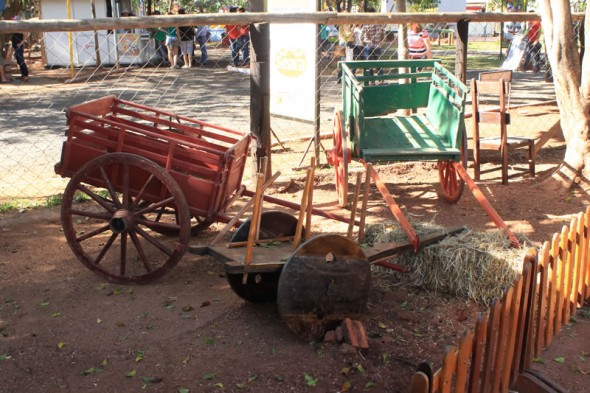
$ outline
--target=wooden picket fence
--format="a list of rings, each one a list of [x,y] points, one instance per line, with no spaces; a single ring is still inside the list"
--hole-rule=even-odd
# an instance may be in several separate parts
[[[514,385],[522,373],[529,369],[535,357],[539,357],[544,348],[551,344],[553,339],[590,295],[590,207],[572,219],[569,226],[564,226],[561,233],[557,233],[538,250],[534,249],[529,250],[524,260],[522,273],[503,294],[502,298],[494,301],[488,312],[479,314],[473,331],[467,331],[458,346],[449,349],[440,369],[433,373],[423,367],[413,376],[411,383],[411,393],[487,393],[508,392],[510,386]]]

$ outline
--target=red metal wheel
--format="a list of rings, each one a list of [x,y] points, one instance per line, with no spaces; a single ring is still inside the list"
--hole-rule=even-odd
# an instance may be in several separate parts
[[[184,194],[174,179],[161,167],[149,160],[136,155],[124,153],[111,153],[93,159],[80,168],[71,178],[64,192],[61,214],[64,233],[70,247],[78,259],[89,269],[113,282],[122,283],[144,283],[162,276],[174,267],[186,251],[190,237],[190,213]],[[167,223],[153,220],[164,207],[175,211],[175,221]],[[154,231],[156,227],[177,235],[165,236]],[[81,204],[76,202],[81,200],[87,200]]]
[[[438,164],[439,179],[441,187],[439,192],[439,196],[449,203],[452,204],[456,203],[461,197],[464,190],[465,183],[454,168],[454,161],[450,160],[443,161],[439,161]],[[462,130],[461,158],[461,162],[465,168],[467,164],[467,156],[468,152],[467,147],[467,137],[464,130]]]
[[[338,197],[338,205],[341,207],[346,207],[348,203],[348,151],[346,141],[346,130],[342,110],[336,110],[334,114],[334,119],[333,136],[334,146],[332,150],[332,162],[334,166],[336,178],[336,189]]]

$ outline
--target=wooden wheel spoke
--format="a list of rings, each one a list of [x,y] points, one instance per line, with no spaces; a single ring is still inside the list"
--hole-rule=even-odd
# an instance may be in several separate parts
[[[123,205],[124,208],[128,208],[131,196],[130,195],[130,186],[129,181],[130,183],[129,172],[129,166],[126,162],[123,165],[123,193],[122,197]]]
[[[127,253],[127,233],[122,233],[121,236],[120,260],[120,276],[125,276],[126,269]]]
[[[94,261],[94,265],[98,265],[102,260],[113,243],[116,239],[118,235],[117,233],[113,233],[107,242],[104,246],[101,251],[97,257]]]
[[[109,225],[108,224],[101,227],[90,232],[86,233],[82,236],[76,238],[76,242],[81,242],[95,236],[104,232],[110,229]]]
[[[136,221],[138,224],[143,225],[149,228],[150,228],[157,225],[161,230],[170,231],[179,231],[180,229],[180,225],[173,223],[168,223],[156,221],[151,220],[143,218],[137,218]]]
[[[135,202],[132,207],[136,207],[141,201],[146,190],[148,185],[149,185],[154,178],[155,177],[154,174],[150,174],[149,178],[148,179],[144,184],[138,193],[135,199]]]
[[[70,214],[89,218],[93,218],[102,220],[107,221],[111,219],[112,215],[110,214],[96,212],[86,211],[75,209],[71,209]]]
[[[104,168],[105,167],[100,167],[101,176],[103,177],[104,182],[105,182],[110,195],[116,207],[119,208],[121,207],[121,204],[118,198],[115,190],[113,185],[108,176]]]
[[[144,214],[153,212],[160,208],[165,206],[170,203],[174,201],[174,197],[170,197],[168,198],[163,200],[156,203],[151,204],[146,207],[135,212],[138,215],[142,215]]]
[[[100,205],[106,210],[110,212],[114,212],[116,209],[116,207],[113,201],[110,201],[113,204],[109,204],[107,200],[95,193],[85,186],[81,184],[77,184],[77,189],[85,193],[92,199]]]
[[[129,234],[134,245],[146,270],[147,272],[151,272],[152,270],[151,266],[147,257],[144,251],[140,241],[136,234],[132,232],[129,233],[131,234]]]
[[[173,253],[173,251],[172,251],[165,247],[166,246],[154,238],[149,234],[146,232],[141,228],[137,227],[135,231],[150,243],[157,248],[170,257]]]

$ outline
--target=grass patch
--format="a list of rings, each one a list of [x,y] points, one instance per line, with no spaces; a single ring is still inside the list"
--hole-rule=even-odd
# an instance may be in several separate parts
[[[11,200],[0,203],[0,213],[5,213],[17,211],[21,212],[27,209],[36,208],[44,205],[36,201],[30,200],[14,199],[16,200]]]

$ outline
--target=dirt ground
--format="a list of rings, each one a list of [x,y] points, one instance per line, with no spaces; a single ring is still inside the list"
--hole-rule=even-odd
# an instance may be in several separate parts
[[[374,275],[367,310],[362,320],[369,336],[369,349],[354,353],[335,343],[305,343],[290,332],[278,314],[275,304],[255,305],[240,299],[229,288],[221,262],[187,253],[176,267],[160,280],[147,285],[115,285],[89,271],[73,255],[61,230],[60,207],[6,213],[0,217],[0,373],[3,377],[1,392],[48,391],[86,391],[109,392],[151,391],[172,392],[306,392],[407,392],[412,373],[420,362],[428,358],[438,369],[447,347],[458,343],[465,329],[473,327],[477,312],[484,309],[467,300],[396,285],[395,276]],[[563,198],[544,191],[539,183],[545,173],[557,164],[565,149],[558,133],[539,153],[535,180],[526,175],[513,178],[507,186],[500,185],[498,172],[486,175],[478,185],[511,228],[539,244],[547,240],[590,202],[590,198],[580,185]],[[378,169],[401,208],[415,221],[432,221],[444,226],[466,225],[473,230],[492,231],[494,226],[467,189],[459,203],[450,206],[436,197],[437,173],[434,163],[381,165]],[[590,354],[588,315],[580,313],[579,322],[566,329],[552,347],[540,368],[571,392],[582,392],[590,381],[589,368],[582,360]],[[336,207],[333,168],[318,168],[314,186],[314,207],[345,215],[349,212]],[[304,172],[274,165],[285,173],[268,192],[276,197],[299,203],[303,187]],[[373,187],[368,210],[370,223],[392,219],[382,198]],[[313,234],[346,232],[346,225],[314,217]],[[275,151],[280,163],[298,162],[307,144],[292,143],[288,152]],[[190,242],[203,245],[223,227],[216,223]],[[523,109],[520,118],[550,114],[554,108]],[[525,164],[521,153],[513,153],[512,162]],[[241,199],[231,210],[236,211],[247,199]],[[565,362],[552,360],[564,356]]]

